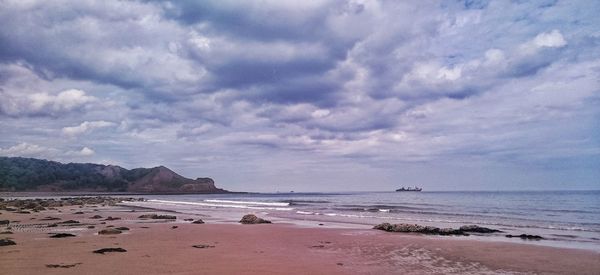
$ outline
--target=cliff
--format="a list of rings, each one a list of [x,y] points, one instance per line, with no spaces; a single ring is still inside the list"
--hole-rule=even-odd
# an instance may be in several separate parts
[[[217,188],[212,178],[202,178],[192,179],[186,178],[163,166],[151,168],[138,168],[129,170],[118,166],[87,163],[72,163],[64,164],[57,162],[30,158],[8,157],[0,157],[0,191],[39,191],[62,192],[120,192],[143,193],[227,193],[228,191]]]

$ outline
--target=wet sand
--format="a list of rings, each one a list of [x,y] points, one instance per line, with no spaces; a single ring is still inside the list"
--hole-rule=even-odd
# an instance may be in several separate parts
[[[182,219],[202,217],[162,212],[121,207],[68,206],[29,214],[21,214],[0,210],[0,220],[10,220],[13,234],[0,235],[0,238],[11,238],[18,244],[0,247],[0,274],[267,274],[505,274],[600,274],[600,253],[586,250],[568,249],[530,245],[457,239],[450,237],[435,237],[359,229],[309,228],[288,224],[261,224],[257,225],[213,224],[209,219],[206,224],[193,224]],[[150,213],[176,215],[178,220],[140,220],[138,216]],[[117,235],[98,235],[97,232],[111,225],[115,227],[125,226],[131,229]],[[47,225],[67,220],[76,220],[82,223],[74,226],[59,225],[53,228]],[[127,252],[92,253],[100,248],[124,248]],[[49,238],[50,233],[70,233],[77,236],[64,238]],[[95,215],[118,217],[120,220],[89,219]],[[45,217],[55,217],[61,220],[40,221]],[[0,232],[6,231],[7,226],[0,226]],[[194,244],[205,248],[194,248]],[[85,214],[72,214],[81,211]]]

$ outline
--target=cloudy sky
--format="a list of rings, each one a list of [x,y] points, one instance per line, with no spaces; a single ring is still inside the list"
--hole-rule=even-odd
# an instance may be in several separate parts
[[[251,191],[326,191],[391,190],[404,185],[418,185],[430,190],[600,189],[600,2],[587,0],[547,1],[369,1],[357,0],[277,1],[48,1],[0,0],[0,155],[43,158],[66,162],[92,162],[116,164],[128,168],[164,165],[187,177],[212,177],[223,189]]]

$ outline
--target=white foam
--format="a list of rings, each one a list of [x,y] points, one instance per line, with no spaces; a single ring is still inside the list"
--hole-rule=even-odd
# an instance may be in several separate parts
[[[235,204],[250,205],[254,205],[275,206],[287,206],[291,205],[289,203],[279,202],[266,202],[246,201],[239,201],[225,200],[211,199],[207,199],[209,200],[204,200],[205,202],[218,203]]]
[[[173,206],[182,205],[187,205],[202,206],[211,207],[234,208],[247,209],[262,210],[269,210],[284,211],[288,211],[293,210],[293,208],[285,207],[261,207],[248,205],[232,204],[207,203],[201,202],[174,201],[159,200],[149,200],[146,202],[151,203],[167,205],[175,205]]]
[[[309,215],[313,215],[314,214],[313,212],[301,211],[296,211],[297,214]]]

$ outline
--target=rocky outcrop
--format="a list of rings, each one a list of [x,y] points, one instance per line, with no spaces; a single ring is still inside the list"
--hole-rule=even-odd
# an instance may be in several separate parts
[[[204,221],[200,219],[198,219],[194,221],[193,220],[192,224],[204,224]]]
[[[176,218],[176,216],[171,215],[167,215],[149,214],[145,214],[138,217],[140,219],[160,219],[175,220]]]
[[[198,245],[193,245],[192,247],[201,249],[208,248],[213,248],[216,246],[204,244],[200,244]]]
[[[56,233],[58,234],[51,235],[50,238],[61,238],[72,237],[76,237],[76,235],[68,233]]]
[[[423,226],[416,224],[397,224],[381,223],[383,224],[375,225],[374,229],[382,230],[390,232],[416,233],[426,234],[447,235],[465,235],[462,231],[449,228],[443,229],[431,226]]]
[[[484,227],[481,227],[477,225],[464,225],[466,226],[461,226],[459,229],[464,232],[477,233],[498,233],[503,231],[488,228]]]
[[[16,245],[16,242],[13,241],[9,239],[0,239],[0,246],[3,246]]]
[[[124,249],[119,247],[120,248],[104,248],[97,250],[93,251],[93,253],[102,254],[109,252],[126,252],[128,251]]]
[[[98,234],[103,235],[110,235],[121,234],[122,232],[123,231],[113,228],[106,228],[108,229],[104,229],[98,232]]]
[[[35,211],[43,211],[42,208],[46,209],[51,208],[66,206],[100,205],[114,205],[120,202],[127,201],[144,201],[140,198],[125,198],[103,197],[73,197],[75,198],[47,199],[13,199],[0,201],[0,210],[15,211],[24,211],[28,209]]]
[[[517,235],[509,235],[511,234],[505,236],[508,238],[519,238],[527,240],[540,240],[544,239],[542,236],[536,235],[523,234]]]
[[[243,216],[241,220],[239,222],[243,224],[267,224],[271,223],[271,221],[260,218],[259,219],[256,215],[250,214]]]
[[[458,229],[450,228],[440,228],[432,226],[424,226],[416,224],[397,224],[384,223],[376,225],[372,228],[376,229],[391,232],[415,233],[437,235],[469,235],[469,233],[484,233],[482,234],[501,232],[501,231],[484,227],[480,227],[476,225],[471,225],[463,226]]]

